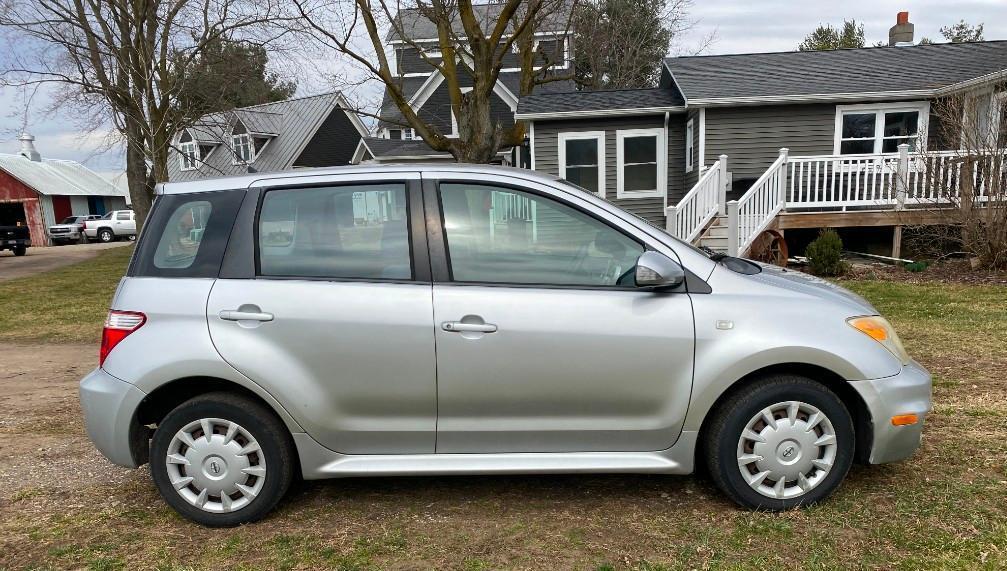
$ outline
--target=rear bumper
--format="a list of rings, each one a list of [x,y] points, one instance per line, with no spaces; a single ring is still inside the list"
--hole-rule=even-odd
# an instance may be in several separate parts
[[[23,239],[0,239],[0,250],[7,249],[12,249],[18,247],[24,247],[26,248],[31,246],[31,240],[27,238]]]
[[[849,382],[865,402],[870,412],[873,426],[873,437],[869,463],[876,464],[899,461],[911,456],[920,445],[925,415],[932,409],[932,387],[930,374],[917,362],[912,361],[895,376],[871,380]],[[893,415],[916,414],[920,418],[914,425],[894,426],[891,421]]]
[[[88,435],[98,450],[109,460],[118,465],[130,468],[138,467],[132,451],[131,441],[134,413],[146,394],[135,386],[110,375],[98,367],[80,381],[80,399]]]

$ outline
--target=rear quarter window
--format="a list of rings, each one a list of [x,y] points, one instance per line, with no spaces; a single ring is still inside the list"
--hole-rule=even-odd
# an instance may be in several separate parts
[[[129,275],[137,277],[197,277],[208,278],[217,276],[234,220],[245,194],[242,190],[184,194],[163,195],[157,198],[145,224]]]

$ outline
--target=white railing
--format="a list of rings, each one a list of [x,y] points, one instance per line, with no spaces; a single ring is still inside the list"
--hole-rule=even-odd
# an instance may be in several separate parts
[[[789,161],[789,182],[786,209],[817,208],[836,208],[844,210],[848,207],[878,206],[882,207],[904,204],[935,204],[946,200],[942,193],[957,189],[962,182],[962,165],[969,165],[965,173],[970,176],[974,200],[986,201],[990,183],[988,173],[1000,173],[1002,158],[987,154],[968,154],[963,151],[946,151],[909,154],[907,145],[902,145],[898,154],[866,155],[838,155],[791,157]]]
[[[776,216],[784,207],[786,198],[788,150],[785,148],[780,150],[779,157],[739,200],[727,202],[728,228],[728,255],[735,256],[744,254],[758,235],[770,225]]]
[[[687,242],[691,242],[697,238],[712,219],[719,214],[725,214],[726,192],[731,180],[726,168],[728,155],[722,155],[714,163],[701,174],[698,181],[677,204],[666,208],[666,228],[669,233]]]

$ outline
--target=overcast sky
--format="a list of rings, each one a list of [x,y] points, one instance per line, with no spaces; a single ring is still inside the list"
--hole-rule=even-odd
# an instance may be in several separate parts
[[[917,40],[925,36],[941,42],[940,27],[964,19],[971,23],[984,23],[986,40],[1007,39],[1007,0],[798,0],[695,0],[690,13],[695,25],[674,47],[680,53],[692,51],[701,40],[713,33],[716,39],[704,53],[714,54],[793,50],[806,35],[821,23],[840,25],[845,17],[865,24],[865,34],[868,45],[887,40],[888,30],[895,22],[897,11],[909,10]],[[79,160],[98,172],[113,173],[122,169],[121,151],[97,151],[103,146],[103,133],[83,134],[72,116],[58,113],[48,116],[43,113],[44,95],[37,95],[26,119],[24,111],[25,93],[16,89],[0,89],[0,153],[17,153],[19,148],[17,137],[23,125],[36,137],[36,146],[44,157]],[[317,78],[305,79],[302,74],[298,79],[300,96],[325,91],[325,81]]]

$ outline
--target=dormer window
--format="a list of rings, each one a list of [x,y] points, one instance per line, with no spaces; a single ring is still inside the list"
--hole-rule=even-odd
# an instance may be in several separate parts
[[[255,149],[251,136],[239,121],[232,130],[231,143],[232,156],[234,164],[247,164],[254,161]]]
[[[200,152],[199,145],[188,131],[183,131],[179,137],[178,141],[178,145],[180,169],[183,171],[195,170],[198,166],[200,159]]]

